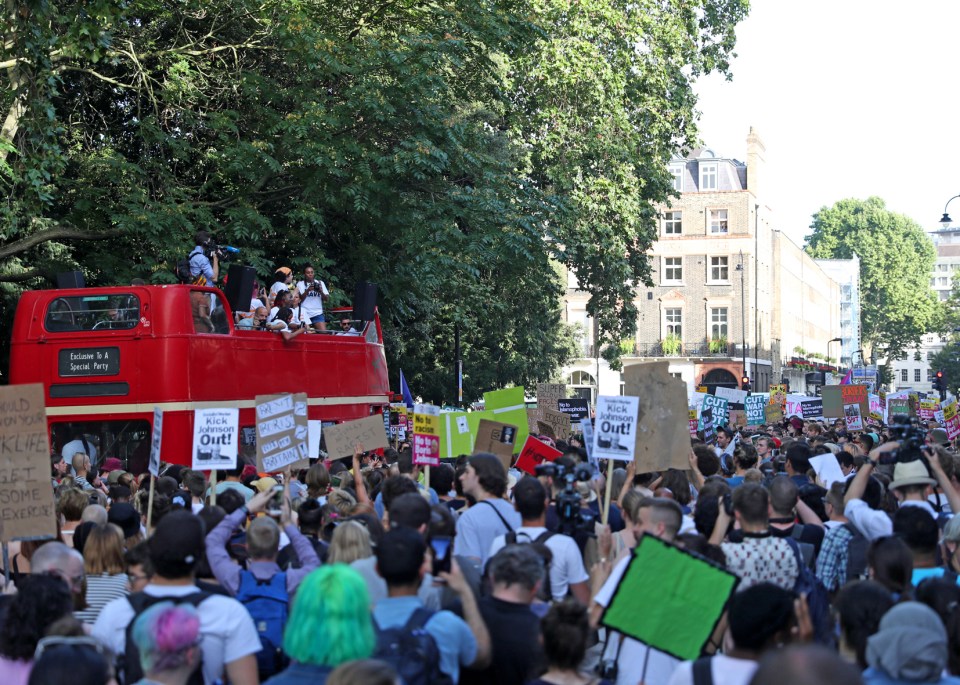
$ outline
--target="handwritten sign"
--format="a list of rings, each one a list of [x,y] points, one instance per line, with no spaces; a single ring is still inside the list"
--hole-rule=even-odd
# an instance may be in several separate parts
[[[279,471],[302,460],[308,460],[310,455],[309,426],[307,415],[307,397],[305,393],[295,394],[286,393],[275,395],[262,395],[256,397],[257,458],[259,470],[270,473]]]
[[[440,407],[428,404],[415,404],[413,419],[413,438],[412,451],[413,463],[419,465],[438,466],[440,457]]]
[[[160,407],[155,407],[151,440],[151,450],[149,459],[148,470],[154,477],[159,477],[161,447],[162,439],[162,427],[163,411]]]
[[[552,436],[558,439],[565,440],[569,438],[571,431],[571,416],[556,410],[544,409],[542,419],[538,422],[548,425],[552,431]]]
[[[0,540],[5,542],[23,538],[54,537],[56,533],[55,505],[50,480],[50,451],[48,439],[43,386],[39,384],[0,386],[0,501]]]
[[[203,408],[194,411],[194,425],[192,470],[228,469],[236,468],[238,456],[239,430],[239,408]]]
[[[382,416],[377,415],[367,417],[330,426],[324,429],[324,438],[329,459],[335,460],[352,455],[356,444],[360,443],[365,450],[374,450],[388,447],[383,428]]]
[[[744,404],[748,394],[746,391],[733,388],[717,387],[715,391],[716,397],[726,399],[729,403]]]
[[[597,401],[597,412],[594,435],[594,444],[593,453],[597,459],[614,459],[633,462],[635,454],[639,407],[639,398],[627,396],[598,396]]]
[[[537,383],[537,408],[542,410],[549,409],[556,411],[558,410],[558,401],[562,398],[566,397],[566,388],[565,384]]]
[[[518,431],[516,426],[486,419],[481,419],[478,426],[477,435],[474,448],[474,452],[489,452],[498,457],[504,465],[505,470],[510,469]]]
[[[552,462],[562,455],[562,452],[530,436],[528,436],[520,451],[520,455],[516,464],[518,469],[530,475],[536,475],[535,467],[546,461]]]

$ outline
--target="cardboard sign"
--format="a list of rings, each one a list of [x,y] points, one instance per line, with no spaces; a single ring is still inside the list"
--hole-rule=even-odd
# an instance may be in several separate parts
[[[764,408],[766,404],[766,398],[762,395],[751,395],[746,398],[745,405],[748,425],[759,425],[765,423]]]
[[[203,408],[194,410],[194,430],[192,452],[192,470],[206,470],[217,469],[228,470],[236,468],[239,448],[239,408]]]
[[[151,448],[148,466],[148,472],[155,477],[159,477],[162,436],[162,428],[163,410],[155,406],[151,439]]]
[[[717,387],[715,391],[715,396],[719,398],[726,399],[729,403],[744,404],[748,394],[746,391],[733,388]]]
[[[566,396],[566,388],[565,384],[537,383],[537,408],[541,410],[548,409],[558,411],[558,401]]]
[[[4,542],[27,538],[47,538],[56,536],[56,512],[50,478],[50,450],[48,438],[43,386],[39,384],[0,386],[0,440],[2,444],[0,451],[0,539]]]
[[[475,452],[485,452],[492,453],[500,459],[506,471],[512,466],[512,457],[515,447],[517,431],[517,427],[512,425],[484,419],[480,419],[474,448]]]
[[[324,434],[328,457],[332,460],[343,458],[352,455],[356,444],[361,444],[364,450],[374,450],[388,447],[383,428],[382,418],[378,415],[367,417],[330,426],[325,429]]]
[[[958,412],[958,405],[956,400],[943,407],[944,421],[944,426],[949,440],[953,440],[960,436],[960,412]]]
[[[319,458],[320,445],[322,434],[322,421],[318,420],[308,420],[308,459],[315,459]]]
[[[277,472],[301,460],[309,460],[309,426],[307,416],[307,399],[305,393],[297,395],[287,394],[261,395],[255,398],[258,471],[270,473]]]
[[[516,450],[518,451],[529,433],[529,425],[527,421],[527,414],[524,389],[520,387],[513,387],[484,393],[485,410],[493,412],[493,420],[502,422],[517,426],[518,430]]]
[[[742,410],[728,410],[728,422],[731,427],[736,428],[745,428],[747,424],[746,412]]]
[[[580,398],[571,398],[567,399],[558,399],[558,411],[570,416],[571,422],[578,422],[585,418],[589,418],[590,414],[589,400]]]
[[[538,422],[542,420],[542,410],[538,409],[527,409],[526,411],[528,427],[530,433],[535,434],[539,432]]]
[[[778,405],[774,404],[767,404],[764,408],[764,424],[772,424],[782,422],[784,417],[782,408]]]
[[[541,420],[538,419],[535,433],[540,436],[547,437],[555,440],[557,437],[554,431],[553,426]]]
[[[567,440],[571,433],[571,415],[559,411],[548,409],[543,409],[543,419],[538,421],[538,425],[541,423],[548,425],[552,429],[552,433],[547,433],[556,439]]]
[[[438,466],[440,457],[440,407],[428,404],[416,404],[414,408],[413,423],[413,440],[412,449],[413,463],[417,465]]]
[[[786,403],[787,389],[787,385],[771,385],[769,389],[769,399],[768,404],[778,405],[782,408],[784,408]]]
[[[516,465],[518,469],[530,475],[535,475],[535,467],[546,461],[552,462],[562,455],[562,452],[530,436],[528,436],[521,449]]]
[[[471,432],[467,412],[447,412],[440,415],[440,453],[441,459],[454,459],[461,455],[468,455],[473,452],[474,436]]]
[[[844,406],[844,417],[846,421],[847,429],[853,431],[858,431],[863,430],[863,422],[859,404],[850,404]]]
[[[613,459],[625,461],[633,461],[635,456],[639,406],[639,398],[627,396],[598,396],[597,401],[597,411],[594,429],[594,442],[593,453],[597,459]]]
[[[714,423],[715,426],[721,426],[726,425],[728,417],[729,407],[729,402],[725,399],[710,395],[706,395],[704,398],[701,411],[708,408],[712,410]]]
[[[701,557],[647,534],[643,534],[634,553],[601,618],[601,624],[681,660],[697,659],[707,645],[739,582],[736,575]]]
[[[823,418],[823,399],[812,399],[803,401],[800,404],[801,415],[803,419],[818,419]]]
[[[860,416],[869,414],[869,394],[867,385],[854,385],[822,386],[821,391],[823,403],[824,416],[828,418],[844,418],[844,405],[855,404],[860,405]]]
[[[688,414],[687,391],[685,382],[669,375],[669,362],[641,362],[624,368],[624,392],[626,396],[639,398],[638,419],[634,453],[637,473],[665,470],[669,468],[689,469],[690,436],[688,429]]]

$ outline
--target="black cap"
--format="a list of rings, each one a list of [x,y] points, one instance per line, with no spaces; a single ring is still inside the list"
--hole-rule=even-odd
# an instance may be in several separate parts
[[[203,521],[188,510],[171,511],[162,518],[153,534],[148,540],[148,551],[150,559],[158,575],[165,578],[182,578],[190,575],[196,564],[203,558],[205,533]]]
[[[108,512],[108,522],[119,526],[123,532],[124,538],[130,538],[140,532],[140,515],[132,505],[128,503],[117,503],[112,505]]]

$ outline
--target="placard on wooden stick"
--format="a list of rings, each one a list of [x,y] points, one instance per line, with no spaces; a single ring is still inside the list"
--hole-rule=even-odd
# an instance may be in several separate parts
[[[56,533],[55,506],[50,480],[50,451],[48,438],[43,386],[39,384],[0,386],[0,440],[2,444],[0,451],[0,541],[6,542],[17,539],[54,537]]]
[[[262,395],[256,397],[257,465],[260,472],[277,472],[287,467],[295,468],[309,463],[309,426],[307,418],[307,397],[305,393]]]
[[[375,415],[331,426],[324,429],[324,437],[327,449],[328,458],[334,460],[347,457],[352,455],[356,444],[361,444],[364,450],[374,450],[389,447],[383,427],[383,421],[381,415]]]
[[[670,376],[667,362],[650,362],[627,366],[624,370],[624,395],[639,397],[638,421],[635,457],[637,473],[660,471],[670,468],[684,470],[689,468],[690,438],[688,427],[688,408],[686,387],[682,380]]]
[[[516,438],[518,431],[517,427],[509,424],[481,419],[478,427],[476,440],[474,446],[474,452],[490,452],[499,458],[507,471],[511,467],[512,457],[514,451]]]

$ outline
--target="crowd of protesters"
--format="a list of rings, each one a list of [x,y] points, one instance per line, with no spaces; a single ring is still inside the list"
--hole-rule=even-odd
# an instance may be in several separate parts
[[[782,424],[716,432],[716,440],[693,439],[687,469],[638,473],[634,461],[613,470],[608,489],[603,465],[574,487],[581,509],[576,517],[556,505],[571,489],[561,476],[590,461],[578,435],[562,441],[539,435],[563,454],[548,473],[523,474],[490,454],[464,455],[424,473],[405,444],[378,454],[363,452],[279,474],[262,474],[249,464],[219,474],[212,489],[209,475],[170,464],[156,480],[149,513],[149,476],[126,472],[121,462],[72,442],[50,460],[56,498],[58,539],[11,543],[7,565],[11,580],[0,602],[0,682],[11,685],[68,682],[72,685],[222,683],[246,685],[407,683],[637,685],[843,683],[960,683],[960,517],[960,461],[941,427],[919,425],[905,436],[881,425],[854,433],[842,422],[790,420]],[[740,582],[700,659],[686,662],[603,626],[603,617],[643,535],[655,536],[735,573]],[[811,457],[834,454],[843,477],[825,484],[811,467]]]

